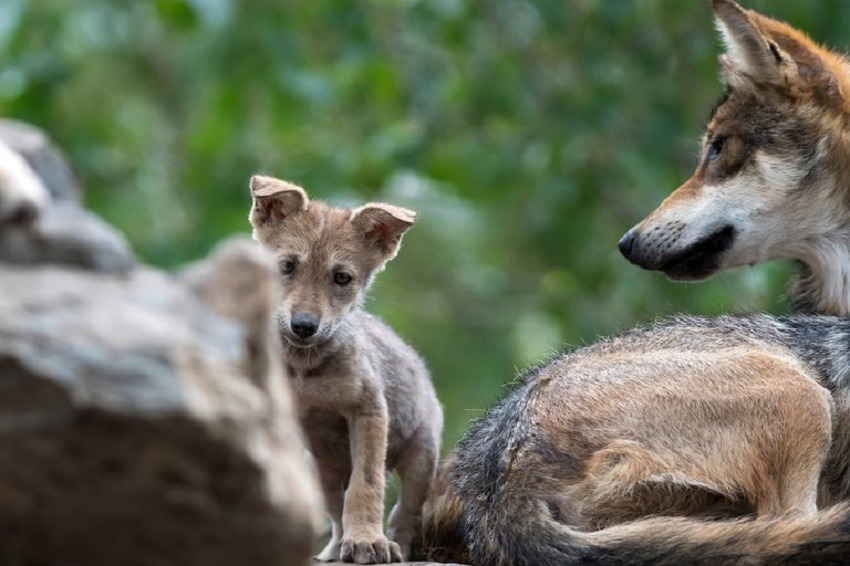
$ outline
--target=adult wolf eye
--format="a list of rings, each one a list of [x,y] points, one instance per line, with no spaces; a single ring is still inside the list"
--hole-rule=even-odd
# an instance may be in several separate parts
[[[281,274],[286,275],[292,274],[295,268],[295,263],[290,260],[284,260],[279,263],[279,270]]]
[[[338,272],[334,274],[334,282],[338,285],[342,286],[346,286],[352,282],[352,276],[346,273],[342,272]]]
[[[707,160],[712,161],[717,158],[722,151],[725,139],[723,138],[715,138],[709,145],[707,152]]]

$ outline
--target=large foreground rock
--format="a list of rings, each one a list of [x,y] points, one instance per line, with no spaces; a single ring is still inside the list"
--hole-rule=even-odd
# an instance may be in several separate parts
[[[308,564],[322,506],[292,412],[292,404],[259,320],[267,320],[274,287],[268,267],[237,244],[198,272],[217,283],[190,287],[161,272],[139,267],[122,274],[106,274],[60,266],[0,264],[0,565],[271,565]],[[243,299],[248,308],[227,310]]]

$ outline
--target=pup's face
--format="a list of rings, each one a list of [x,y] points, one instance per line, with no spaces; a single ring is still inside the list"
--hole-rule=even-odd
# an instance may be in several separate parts
[[[674,280],[697,280],[706,278],[724,269],[776,259],[806,259],[824,235],[832,232],[845,213],[827,191],[818,190],[835,171],[834,150],[844,132],[840,126],[844,102],[833,69],[833,57],[784,24],[743,9],[729,0],[714,0],[718,26],[727,46],[727,53],[719,58],[728,90],[712,113],[703,141],[700,162],[694,174],[645,219],[629,231],[620,241],[620,249],[628,260],[646,269],[661,271]]]
[[[310,202],[304,190],[295,185],[269,177],[255,176],[250,180],[253,204],[249,218],[254,230],[254,238],[277,257],[280,276],[283,288],[283,299],[276,312],[276,320],[279,332],[286,345],[297,348],[307,348],[329,341],[345,317],[359,306],[374,276],[397,252],[404,232],[412,226],[416,215],[413,211],[381,203],[368,204],[356,210],[334,208],[322,202]]]

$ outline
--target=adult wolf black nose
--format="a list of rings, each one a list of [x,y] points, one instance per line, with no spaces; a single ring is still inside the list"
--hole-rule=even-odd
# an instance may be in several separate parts
[[[618,243],[618,247],[623,256],[629,260],[632,253],[635,238],[632,230],[630,230],[624,234]]]
[[[318,319],[312,315],[294,315],[290,323],[290,327],[293,332],[301,338],[307,338],[315,334],[318,329]]]

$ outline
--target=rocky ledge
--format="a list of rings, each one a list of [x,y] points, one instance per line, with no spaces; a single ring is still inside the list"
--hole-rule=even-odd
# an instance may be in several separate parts
[[[177,276],[137,264],[121,234],[79,205],[79,190],[61,156],[37,130],[5,121],[0,126],[0,565],[307,565],[321,521],[321,501],[266,323],[277,292],[272,264],[250,242],[238,239],[224,243],[210,257]]]

